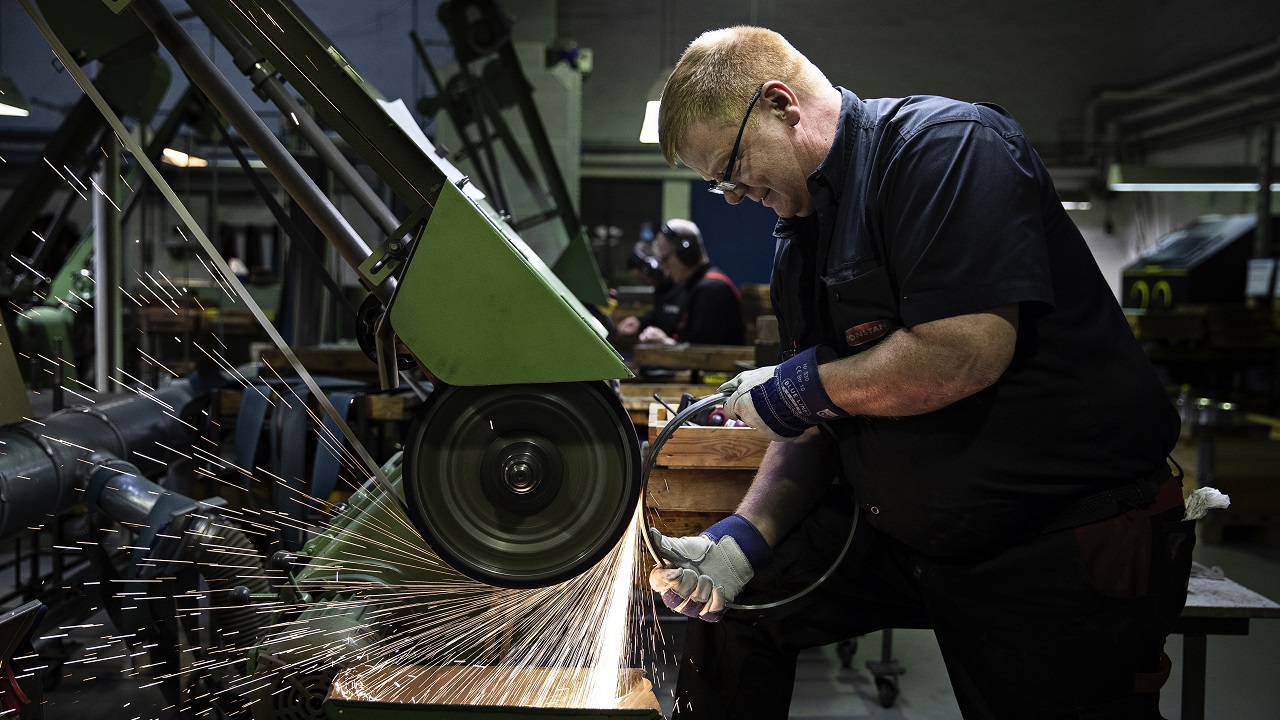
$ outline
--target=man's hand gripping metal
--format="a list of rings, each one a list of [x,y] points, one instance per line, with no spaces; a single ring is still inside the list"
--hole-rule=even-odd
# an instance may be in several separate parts
[[[663,603],[669,608],[689,617],[711,622],[720,620],[726,608],[756,572],[772,559],[772,553],[764,538],[753,524],[744,517],[735,514],[716,523],[696,537],[667,538],[654,528],[649,529],[650,542],[663,564],[652,568],[650,575],[650,584],[654,591],[661,593]]]
[[[767,366],[744,372],[720,386],[719,392],[729,394],[724,403],[724,410],[729,417],[741,420],[774,441],[785,442],[797,439],[810,427],[826,421],[849,416],[846,412],[834,403],[823,388],[818,369],[820,362],[818,354],[820,348],[811,348],[775,366]]]

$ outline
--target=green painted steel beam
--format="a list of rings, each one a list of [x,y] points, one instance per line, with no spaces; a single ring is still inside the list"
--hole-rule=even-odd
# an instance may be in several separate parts
[[[390,321],[398,336],[433,373],[449,384],[465,385],[584,381],[632,377],[620,355],[602,338],[603,330],[566,288],[492,210],[452,184],[444,186],[391,303]]]

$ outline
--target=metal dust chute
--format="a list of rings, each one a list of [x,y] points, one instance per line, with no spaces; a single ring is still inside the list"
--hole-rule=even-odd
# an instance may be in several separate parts
[[[540,587],[568,580],[596,564],[616,545],[626,531],[641,490],[640,459],[631,422],[607,383],[585,382],[467,387],[439,386],[420,410],[406,441],[406,470],[403,481],[408,515],[418,531],[443,560],[468,577],[493,585],[512,588]]]

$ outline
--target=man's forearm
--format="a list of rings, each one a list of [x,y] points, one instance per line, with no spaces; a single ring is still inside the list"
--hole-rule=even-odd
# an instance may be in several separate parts
[[[999,379],[1011,360],[1016,340],[1017,306],[1011,305],[980,313],[944,319],[895,332],[878,345],[865,352],[822,365],[819,371],[824,389],[834,403],[850,414],[886,417],[903,417],[932,412],[988,387]]]
[[[819,428],[811,428],[802,438],[788,443],[774,442],[768,447],[756,476],[736,512],[751,521],[772,547],[804,517],[808,514],[834,478],[833,445]]]

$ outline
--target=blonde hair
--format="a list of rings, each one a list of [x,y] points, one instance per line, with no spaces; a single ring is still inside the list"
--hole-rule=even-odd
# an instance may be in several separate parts
[[[659,115],[659,141],[664,157],[673,168],[678,164],[680,147],[692,126],[699,120],[738,127],[757,86],[771,79],[785,82],[801,99],[815,96],[831,87],[823,73],[777,32],[759,27],[737,26],[707,32],[695,39],[684,52],[664,86]],[[749,122],[753,125],[758,120],[754,115]]]

